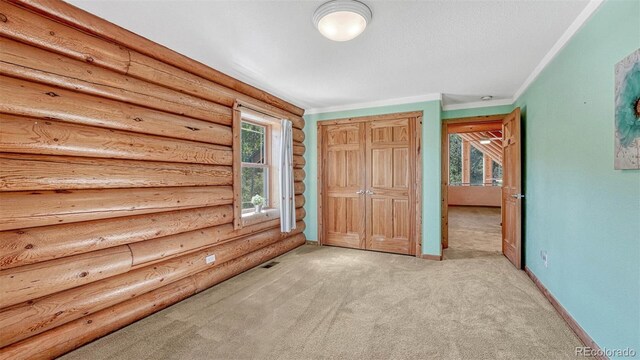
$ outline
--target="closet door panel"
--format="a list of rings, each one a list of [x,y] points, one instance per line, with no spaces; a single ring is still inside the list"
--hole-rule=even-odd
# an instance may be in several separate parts
[[[408,118],[370,122],[366,124],[366,174],[368,189],[366,207],[367,214],[366,221],[366,248],[372,250],[405,254],[411,254],[413,246],[413,241],[410,228],[412,214],[409,207],[412,189],[411,184],[412,171],[409,165],[412,160],[410,155],[411,141],[411,124]]]
[[[323,164],[324,190],[324,234],[323,241],[325,245],[331,245],[355,248],[364,248],[364,235],[365,213],[364,194],[358,193],[365,188],[364,183],[364,133],[362,124],[346,124],[344,125],[333,125],[323,127],[323,136],[325,140],[323,148],[325,163]]]

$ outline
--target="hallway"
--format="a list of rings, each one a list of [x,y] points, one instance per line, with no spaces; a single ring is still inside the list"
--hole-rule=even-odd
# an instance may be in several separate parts
[[[501,254],[501,209],[493,207],[449,206],[449,247],[444,250],[444,259],[453,259],[472,258],[497,255],[495,254]]]

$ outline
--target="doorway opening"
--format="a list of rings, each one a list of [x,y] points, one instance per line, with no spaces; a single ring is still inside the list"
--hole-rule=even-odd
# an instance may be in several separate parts
[[[516,267],[520,267],[520,173],[520,159],[519,108],[512,113],[500,115],[453,119],[443,122],[442,137],[442,250],[444,259],[476,258],[486,256],[493,256],[503,253]],[[515,186],[517,199],[512,193]],[[504,190],[505,180],[508,191]]]

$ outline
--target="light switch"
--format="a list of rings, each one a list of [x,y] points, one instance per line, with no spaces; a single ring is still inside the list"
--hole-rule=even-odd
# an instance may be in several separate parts
[[[215,262],[216,258],[214,253],[213,255],[210,255],[205,258],[206,264],[210,264]]]

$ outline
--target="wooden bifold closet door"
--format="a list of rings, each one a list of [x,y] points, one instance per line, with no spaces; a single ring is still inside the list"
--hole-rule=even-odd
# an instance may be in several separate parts
[[[415,164],[416,150],[416,117],[399,117],[399,118],[330,124],[320,127],[321,134],[322,184],[322,244],[362,249],[415,255],[415,236],[416,218],[415,214],[416,194],[415,188],[416,172]]]

